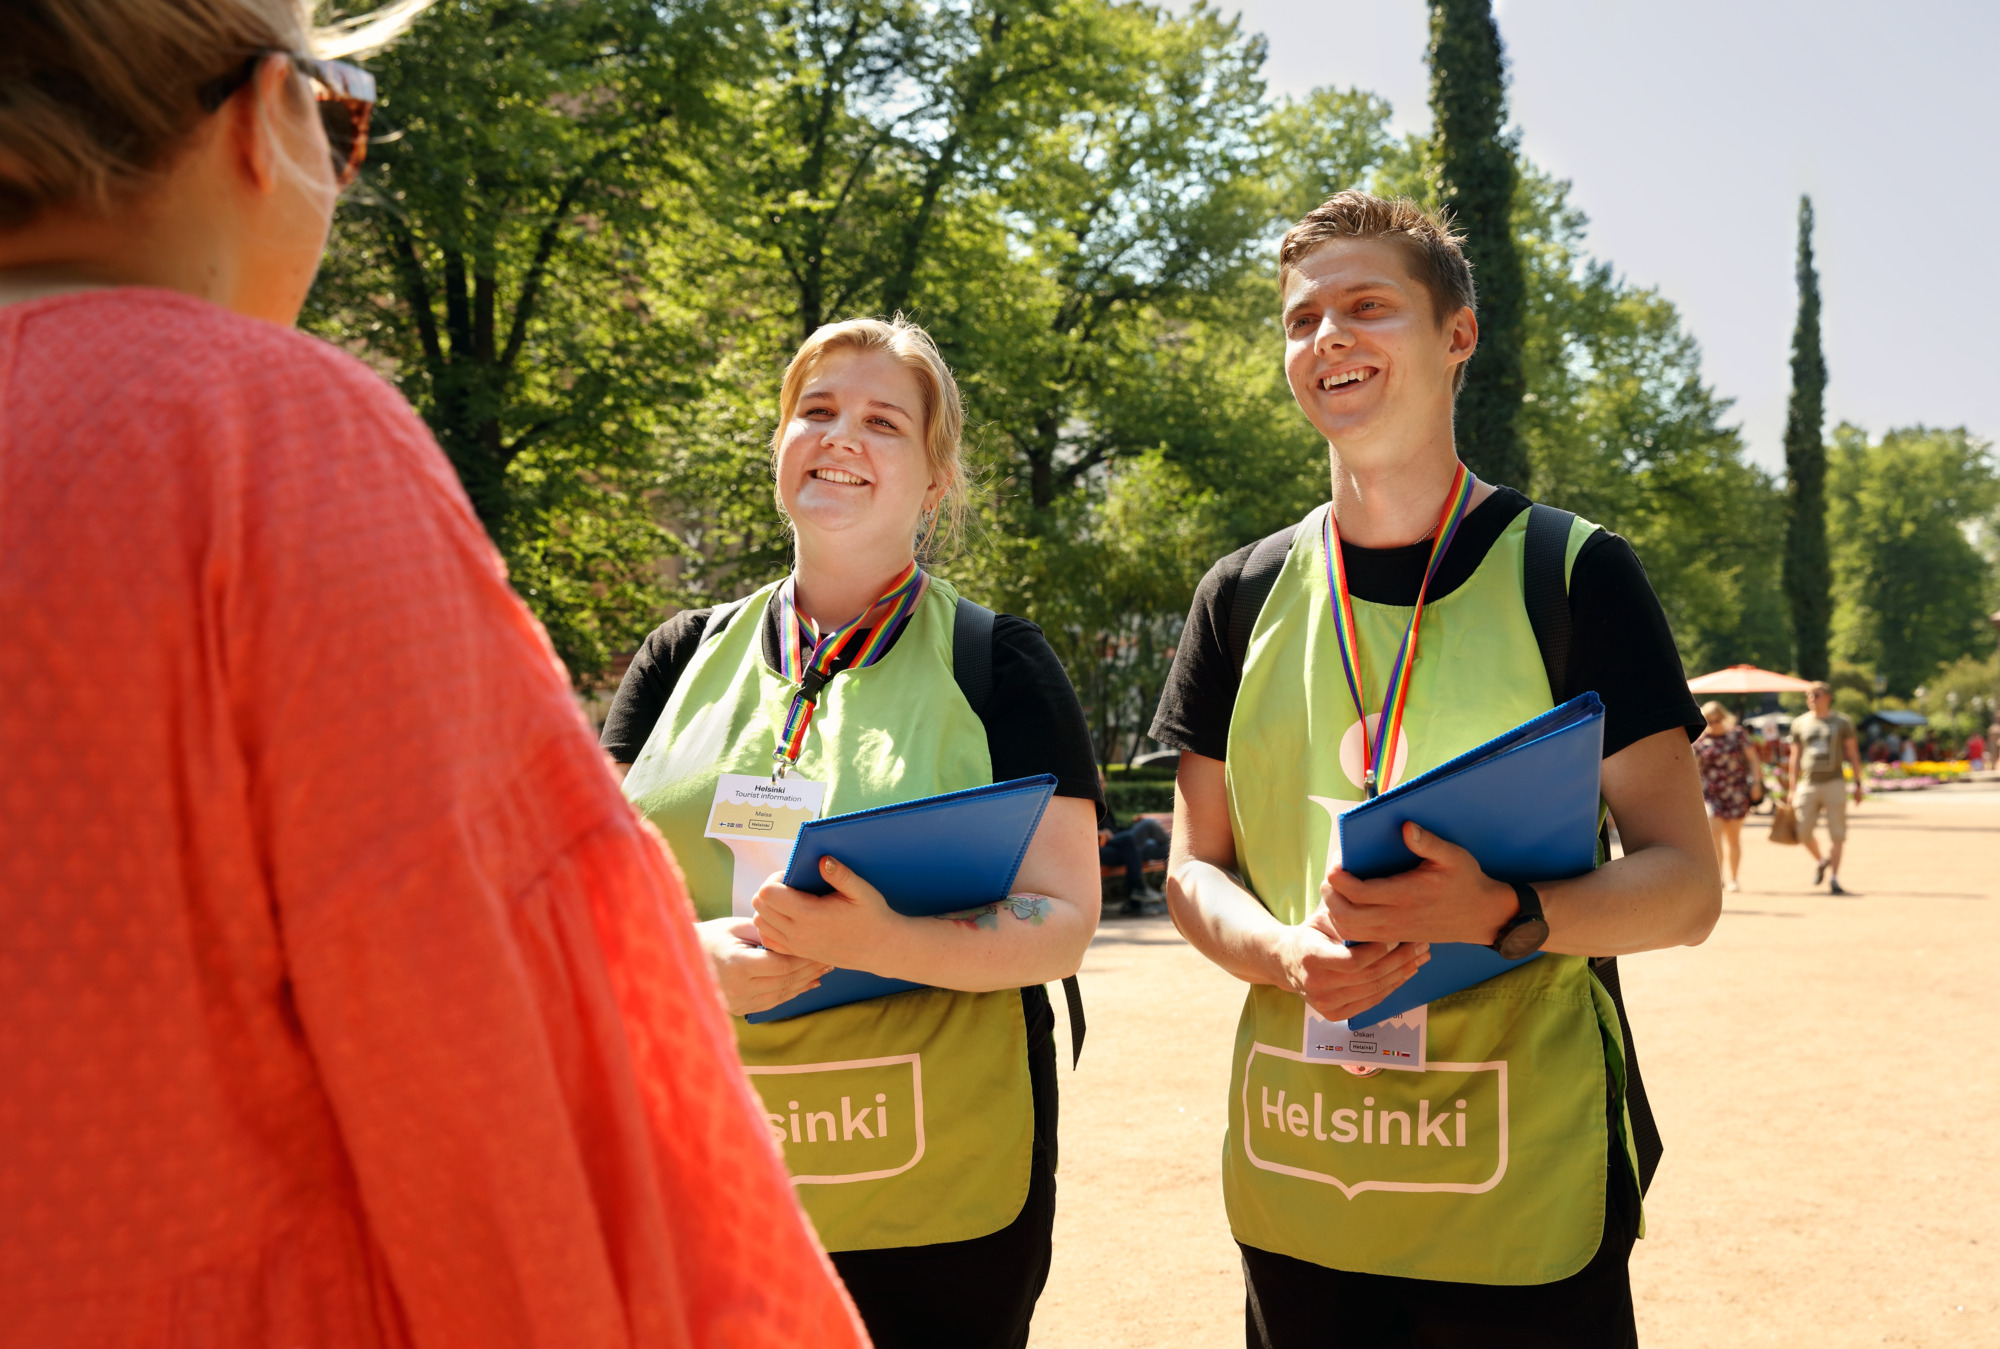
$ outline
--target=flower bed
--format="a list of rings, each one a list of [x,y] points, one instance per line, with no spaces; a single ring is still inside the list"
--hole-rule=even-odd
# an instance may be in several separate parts
[[[1918,761],[1911,763],[1871,764],[1869,769],[1871,781],[1878,782],[1910,781],[1922,778],[1929,785],[1964,777],[1970,770],[1969,760],[1951,761]]]

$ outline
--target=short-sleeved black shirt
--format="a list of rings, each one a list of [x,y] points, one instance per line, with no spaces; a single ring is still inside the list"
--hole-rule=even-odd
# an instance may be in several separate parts
[[[1572,567],[1569,591],[1573,639],[1567,687],[1577,692],[1596,691],[1605,706],[1604,756],[1608,757],[1650,735],[1679,726],[1694,740],[1705,726],[1690,692],[1666,618],[1636,554],[1622,537],[1600,530],[1585,542]],[[1226,642],[1235,589],[1254,545],[1247,545],[1217,562],[1200,582],[1149,734],[1162,745],[1220,760],[1226,756],[1227,734],[1239,682]],[[1429,559],[1429,542],[1388,549],[1365,549],[1344,541],[1341,546],[1352,595],[1376,604],[1414,606]],[[1441,598],[1465,583],[1510,523],[1531,504],[1523,494],[1502,486],[1466,516],[1432,583],[1429,599]]]
[[[995,782],[1048,773],[1057,777],[1056,794],[1103,803],[1093,745],[1084,716],[1067,674],[1039,628],[1025,619],[1000,613],[993,624],[992,693],[982,714]],[[622,680],[601,734],[601,744],[615,762],[634,762],[664,709],[682,672],[698,650],[710,608],[678,612],[647,637]],[[777,606],[766,606],[762,636],[766,661],[776,669],[780,661]]]

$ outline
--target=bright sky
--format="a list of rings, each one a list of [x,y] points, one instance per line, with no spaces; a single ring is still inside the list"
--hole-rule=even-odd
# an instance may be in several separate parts
[[[1572,200],[1591,218],[1587,246],[1637,284],[1660,288],[1703,346],[1705,378],[1736,406],[1754,460],[1780,467],[1796,296],[1793,277],[1797,196],[1814,197],[1828,380],[1828,429],[1846,418],[1875,432],[1923,421],[2000,439],[2000,378],[1985,343],[2000,288],[1992,255],[2000,212],[2000,5],[1990,0],[1677,0],[1498,0],[1497,17],[1511,62],[1510,108],[1529,158],[1573,186]],[[1429,129],[1424,0],[1221,0],[1225,14],[1241,3],[1245,26],[1272,38],[1267,76],[1275,93],[1359,85],[1392,102],[1398,131]]]

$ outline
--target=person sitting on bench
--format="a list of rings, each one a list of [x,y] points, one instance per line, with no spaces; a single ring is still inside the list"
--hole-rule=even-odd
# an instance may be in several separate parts
[[[1137,816],[1130,826],[1120,829],[1116,819],[1107,806],[1098,831],[1100,862],[1102,866],[1122,866],[1125,871],[1125,901],[1120,913],[1125,916],[1139,916],[1148,902],[1164,902],[1165,895],[1146,880],[1144,871],[1147,861],[1164,861],[1169,852],[1169,833],[1157,820]]]

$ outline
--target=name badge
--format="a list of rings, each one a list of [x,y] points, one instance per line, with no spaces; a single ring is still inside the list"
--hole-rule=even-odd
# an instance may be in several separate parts
[[[794,842],[803,823],[818,818],[825,795],[825,784],[793,776],[774,782],[766,775],[722,774],[719,779],[704,836],[729,842],[736,839]]]
[[[792,775],[774,783],[768,775],[724,774],[719,778],[704,836],[724,842],[733,854],[731,915],[741,918],[752,916],[755,893],[769,877],[784,870],[803,822],[820,817],[827,784]]]
[[[1427,1032],[1427,1005],[1420,1006],[1360,1030],[1352,1029],[1346,1021],[1327,1021],[1318,1016],[1309,1005],[1305,1008],[1303,1053],[1307,1061],[1340,1063],[1357,1074],[1385,1068],[1422,1072],[1426,1070]]]

